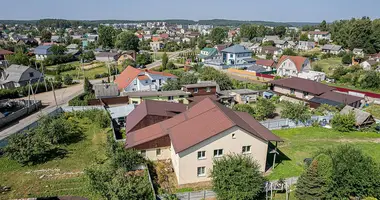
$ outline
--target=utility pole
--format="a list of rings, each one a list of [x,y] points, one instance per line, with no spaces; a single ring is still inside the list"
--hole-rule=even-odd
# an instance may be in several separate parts
[[[53,82],[51,82],[52,89],[53,93],[56,106],[58,109],[58,106],[55,92]]]
[[[111,78],[110,77],[111,76],[110,65],[110,59],[108,55],[108,62],[107,63],[109,76],[108,75],[110,81]]]
[[[48,89],[45,76],[44,73],[44,66],[42,61],[41,64],[42,72],[43,76],[45,85],[46,93],[48,90]]]

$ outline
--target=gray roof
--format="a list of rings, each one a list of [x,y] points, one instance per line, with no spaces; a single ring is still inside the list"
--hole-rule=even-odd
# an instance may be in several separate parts
[[[266,68],[265,68],[261,65],[254,64],[247,68],[248,71],[254,71],[259,73],[261,72],[265,72],[266,70]]]
[[[298,45],[301,46],[307,46],[311,47],[315,46],[315,43],[314,42],[306,41],[299,41]]]
[[[118,53],[106,52],[101,52],[97,54],[96,57],[110,57],[111,58],[118,55]]]
[[[217,85],[217,83],[212,81],[203,81],[205,82],[194,83],[196,84],[192,84],[182,85],[186,88],[192,88],[207,87],[216,87]]]
[[[106,83],[102,84],[97,84],[93,85],[93,89],[95,93],[96,98],[104,98],[115,97],[119,95],[119,92],[117,84],[113,83]]]
[[[360,126],[362,125],[374,123],[374,120],[371,114],[369,113],[350,106],[345,106],[340,112],[340,114],[350,114],[348,113],[353,112],[355,116],[356,124],[356,126]]]
[[[34,71],[32,72],[36,72],[39,74],[35,74],[35,76],[31,78],[30,79],[35,79],[40,77],[40,72],[32,68],[27,66],[19,65],[12,64],[12,65],[5,69],[4,70],[6,76],[5,80],[1,80],[4,82],[2,83],[9,82],[15,82],[17,83],[21,81],[25,81],[30,80],[28,79],[24,80],[21,80],[22,78],[23,73],[29,69],[30,68]]]
[[[282,45],[286,43],[288,41],[282,40],[274,40],[272,41],[276,44]]]
[[[251,62],[255,62],[256,60],[252,58],[244,58],[243,60],[249,63]]]
[[[359,53],[363,52],[363,49],[354,48],[353,51],[353,53]]]
[[[270,41],[279,40],[281,39],[276,35],[268,35],[270,36],[265,36],[264,40],[265,39]]]
[[[232,46],[222,50],[222,52],[229,53],[253,53],[249,50],[248,50],[243,46],[239,45],[236,45]]]
[[[342,49],[342,46],[338,45],[335,45],[327,44],[323,46],[322,49],[323,50],[325,50],[338,51]]]
[[[130,112],[131,113],[134,110],[135,106],[134,104],[130,104],[126,105],[114,107],[107,108],[107,109],[110,114],[112,119],[115,119],[128,116]]]
[[[78,47],[78,45],[76,44],[71,44],[67,46],[66,49],[77,49]]]
[[[51,46],[49,45],[45,45],[47,46],[37,46],[39,47],[35,48],[34,53],[38,55],[49,55],[53,53],[50,51]]]
[[[188,95],[191,93],[180,90],[175,90],[171,91],[146,91],[128,92],[124,93],[124,96],[135,97],[145,97],[162,96],[173,96]]]
[[[218,92],[219,94],[228,95],[232,95],[232,93],[238,94],[242,95],[255,94],[259,93],[259,91],[257,91],[249,89],[237,89],[233,90],[225,90]]]

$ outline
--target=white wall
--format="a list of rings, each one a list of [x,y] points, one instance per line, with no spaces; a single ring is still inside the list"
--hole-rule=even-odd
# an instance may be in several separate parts
[[[162,160],[166,160],[171,158],[171,154],[170,147],[159,147],[161,148],[146,149],[146,154],[145,158],[150,160],[153,161]],[[161,149],[161,155],[156,155],[156,151],[157,149]]]

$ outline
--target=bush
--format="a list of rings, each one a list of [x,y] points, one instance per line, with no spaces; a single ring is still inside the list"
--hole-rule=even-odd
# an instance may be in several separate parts
[[[323,69],[320,65],[316,64],[313,66],[313,70],[316,71],[322,72],[323,70]]]
[[[356,122],[354,113],[352,112],[348,113],[350,114],[342,114],[338,113],[334,115],[333,119],[331,120],[332,126],[335,130],[342,132],[349,132],[355,130],[355,122]]]
[[[333,54],[328,53],[324,53],[326,54],[322,54],[321,59],[327,59],[333,56],[331,55]]]
[[[72,99],[68,102],[69,106],[88,106],[88,101],[91,99],[95,99],[95,94],[93,93],[84,93],[80,95],[79,95]]]
[[[309,107],[303,104],[304,103],[299,103],[283,102],[284,106],[283,110],[281,112],[281,117],[286,118],[288,118],[295,121],[297,123],[300,121],[304,123],[311,118],[311,114],[309,110]]]
[[[12,89],[1,89],[0,92],[0,99],[8,99],[15,98],[24,97],[28,95],[30,86],[28,85],[26,86],[20,87]],[[42,80],[41,82],[33,84],[32,85],[33,90],[37,95],[37,93],[46,92],[45,84]],[[54,89],[58,89],[62,87],[62,83],[60,82],[54,81],[56,82],[53,82]],[[47,80],[46,82],[48,91],[51,91],[52,89],[51,84],[50,82],[52,81]]]
[[[76,58],[71,54],[67,54],[65,55],[50,55],[43,61],[44,65],[45,66],[49,66],[59,64],[71,62],[79,60]]]
[[[241,112],[246,112],[253,116],[255,115],[255,113],[254,109],[251,105],[247,104],[236,104],[233,106],[233,110]]]
[[[73,78],[68,74],[67,73],[64,77],[64,84],[67,85],[72,85],[73,83]]]
[[[345,54],[342,58],[342,62],[343,64],[347,64],[348,65],[352,63],[352,55],[350,54]]]

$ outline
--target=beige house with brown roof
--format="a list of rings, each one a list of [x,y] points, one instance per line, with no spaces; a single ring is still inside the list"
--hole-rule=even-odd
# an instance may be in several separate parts
[[[272,133],[247,113],[240,112],[236,112],[208,98],[206,98],[186,111],[171,118],[144,128],[129,133],[126,142],[126,148],[131,148],[138,149],[147,159],[154,160],[164,160],[171,159],[174,171],[179,185],[206,181],[210,181],[209,173],[213,166],[213,160],[222,157],[227,154],[241,154],[250,156],[257,161],[260,166],[261,171],[265,172],[267,161],[268,151],[268,145],[270,141],[277,142],[283,141]]]

